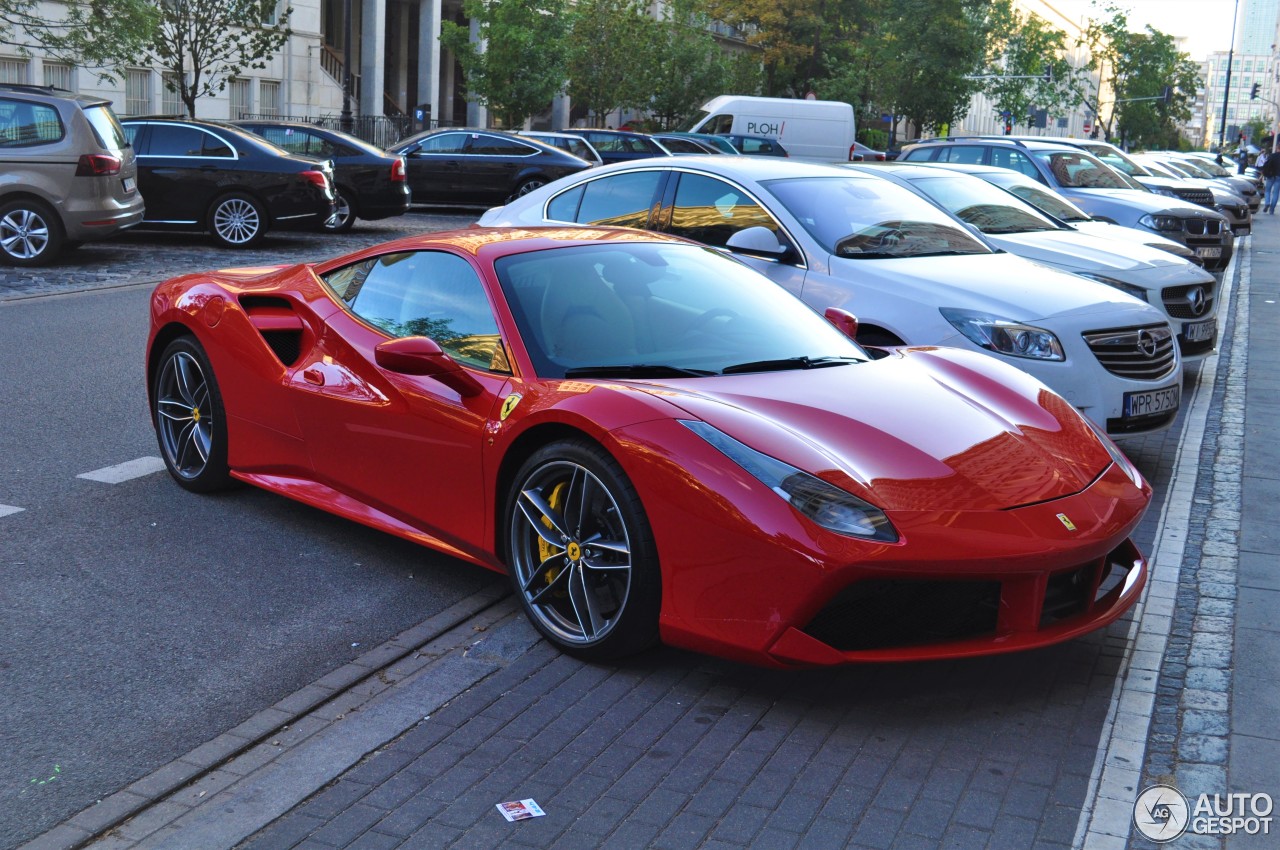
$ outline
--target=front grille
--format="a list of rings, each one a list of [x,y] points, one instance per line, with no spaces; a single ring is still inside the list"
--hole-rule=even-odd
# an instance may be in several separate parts
[[[870,579],[850,585],[835,596],[804,629],[807,634],[840,651],[855,651],[959,640],[994,633],[997,624],[1001,584],[993,581],[943,581]]]
[[[1215,295],[1213,283],[1168,287],[1162,290],[1161,297],[1165,308],[1170,316],[1180,319],[1193,319],[1212,314]]]
[[[1222,229],[1222,222],[1216,219],[1188,218],[1184,220],[1185,230],[1187,234],[1198,236],[1216,236],[1220,234]]]
[[[1202,189],[1175,187],[1173,190],[1180,199],[1203,206],[1213,207],[1214,203],[1213,193],[1207,189]]]
[[[1093,354],[1108,372],[1121,377],[1142,380],[1155,380],[1172,373],[1176,364],[1174,335],[1167,324],[1089,332],[1082,335]]]

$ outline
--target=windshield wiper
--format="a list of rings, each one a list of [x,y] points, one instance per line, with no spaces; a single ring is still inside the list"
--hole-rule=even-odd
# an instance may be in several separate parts
[[[819,368],[865,362],[862,358],[847,356],[827,356],[819,357],[800,356],[794,357],[754,361],[732,365],[723,369],[721,374],[727,374]]]
[[[624,364],[620,365],[606,365],[575,367],[564,370],[564,378],[582,377],[702,377],[718,374],[710,370],[693,369],[664,364]]]

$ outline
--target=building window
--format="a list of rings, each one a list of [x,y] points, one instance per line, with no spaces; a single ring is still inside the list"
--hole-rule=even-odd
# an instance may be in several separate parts
[[[259,90],[260,114],[267,116],[280,116],[280,82],[263,80],[260,84]]]
[[[185,106],[181,98],[179,77],[171,72],[163,73],[162,113],[169,115],[186,115]]]
[[[231,119],[235,120],[252,113],[251,94],[251,88],[249,79],[232,79],[229,86],[230,114]]]
[[[129,69],[126,74],[125,114],[130,115],[144,115],[149,113],[153,110],[152,101],[152,74],[150,70],[140,69]]]
[[[73,74],[73,68],[69,64],[46,61],[43,64],[44,85],[74,91]]]
[[[0,83],[8,83],[25,84],[29,83],[29,63],[27,59],[0,57]]]

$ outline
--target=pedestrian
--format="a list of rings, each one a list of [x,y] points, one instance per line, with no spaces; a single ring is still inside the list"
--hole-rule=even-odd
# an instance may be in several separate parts
[[[1267,158],[1262,167],[1261,172],[1265,180],[1264,211],[1270,214],[1274,214],[1280,195],[1280,154],[1272,152]]]

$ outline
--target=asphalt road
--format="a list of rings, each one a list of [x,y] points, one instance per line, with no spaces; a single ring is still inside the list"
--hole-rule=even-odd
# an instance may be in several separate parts
[[[500,577],[250,487],[212,498],[188,494],[159,471],[110,485],[76,476],[158,454],[147,413],[143,371],[148,285],[23,300],[0,304],[0,754],[0,848],[22,843],[457,600]],[[224,252],[218,265],[239,264]]]

